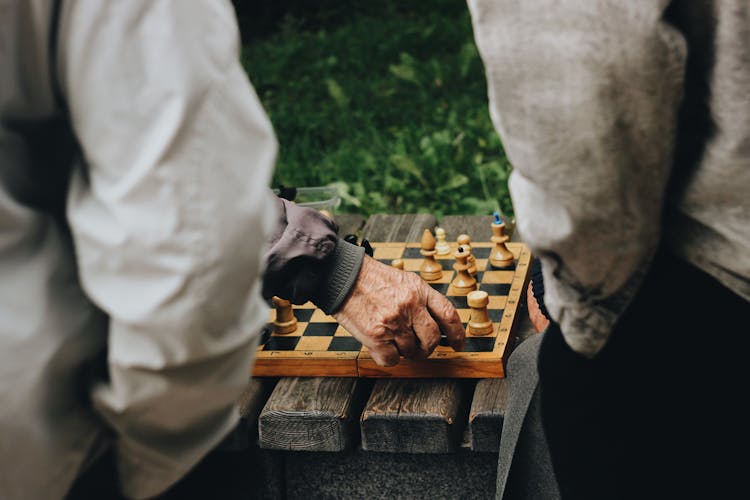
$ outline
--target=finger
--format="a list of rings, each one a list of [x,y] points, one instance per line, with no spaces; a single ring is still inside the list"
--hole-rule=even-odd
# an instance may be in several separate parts
[[[368,349],[372,358],[378,365],[386,367],[393,366],[399,363],[400,357],[396,344],[392,342],[386,343],[379,343],[372,346],[368,346]]]
[[[428,357],[439,343],[441,333],[438,325],[425,307],[417,311],[413,318],[412,326],[417,338],[419,339],[418,352],[418,357],[423,358]]]
[[[446,335],[449,345],[457,351],[462,351],[464,347],[465,337],[465,330],[456,309],[450,301],[437,291],[430,289],[427,298],[427,307],[430,314],[437,324],[441,332]]]
[[[394,340],[397,348],[401,355],[408,358],[412,358],[416,355],[418,350],[417,341],[413,330],[407,327],[407,328],[399,330],[396,334]]]

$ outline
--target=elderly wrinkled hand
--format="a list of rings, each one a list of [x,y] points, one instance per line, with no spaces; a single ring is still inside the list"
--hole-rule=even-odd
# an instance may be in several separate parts
[[[334,318],[368,349],[375,362],[383,367],[397,365],[401,356],[414,359],[423,359],[429,356],[438,344],[443,333],[454,350],[462,351],[465,338],[465,330],[454,306],[441,294],[433,289],[415,273],[402,271],[379,262],[366,255],[359,275],[349,296]]]

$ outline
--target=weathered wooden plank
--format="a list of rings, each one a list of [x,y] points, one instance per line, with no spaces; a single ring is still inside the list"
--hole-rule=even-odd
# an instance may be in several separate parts
[[[332,378],[314,377],[308,378],[286,377],[280,379],[262,411],[258,423],[259,444],[261,448],[268,449],[320,451],[341,451],[352,446],[358,438],[357,423],[363,402],[366,398],[370,387],[369,383],[352,378]],[[348,234],[360,235],[365,218],[356,214],[335,214],[334,219],[339,227],[339,234],[342,238]]]
[[[508,391],[507,379],[486,379],[478,381],[476,385],[469,414],[469,433],[471,450],[478,452],[498,452],[503,422],[507,407]]]
[[[287,377],[280,380],[260,415],[259,430],[259,438],[260,446],[265,449],[330,451],[342,451],[350,446],[356,436],[356,420],[351,414],[358,414],[361,409],[363,391],[357,389],[365,383],[352,378]]]
[[[467,382],[462,380],[434,379],[396,379],[377,382],[361,416],[362,448],[367,451],[414,453],[449,453],[457,450],[466,421]]]
[[[433,229],[435,225],[435,217],[429,214],[402,214],[398,215],[382,214],[373,214],[367,221],[362,231],[362,238],[367,239],[372,242],[399,242],[403,241],[412,242],[416,242],[420,241],[425,228]]]
[[[438,379],[392,379],[376,381],[361,417],[360,422],[363,449],[369,451],[419,453],[447,453],[457,450],[466,423],[467,399],[467,381]],[[406,214],[402,215],[379,215],[370,217],[363,231],[362,237],[374,241],[420,241],[425,228],[434,229],[436,221],[431,214]]]

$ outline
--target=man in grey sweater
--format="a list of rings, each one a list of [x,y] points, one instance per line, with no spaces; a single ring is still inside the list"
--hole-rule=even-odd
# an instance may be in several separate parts
[[[491,116],[514,168],[509,181],[519,232],[543,264],[544,303],[552,321],[544,334],[517,350],[508,370],[513,389],[501,445],[497,495],[509,498],[610,498],[680,497],[737,486],[729,468],[739,426],[733,426],[737,397],[748,381],[739,366],[746,351],[738,344],[745,335],[750,292],[750,4],[744,0],[638,0],[634,1],[468,0],[475,36],[486,69]]]

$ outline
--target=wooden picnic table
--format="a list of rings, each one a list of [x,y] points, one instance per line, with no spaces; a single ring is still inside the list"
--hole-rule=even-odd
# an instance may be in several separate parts
[[[377,379],[326,377],[262,377],[252,379],[240,401],[241,424],[222,446],[221,453],[235,453],[235,459],[254,463],[255,498],[354,498],[367,496],[398,497],[438,497],[494,498],[498,448],[508,394],[506,379]],[[447,234],[483,235],[488,233],[493,216],[446,216],[439,221],[427,214],[373,215],[367,220],[358,215],[335,215],[341,235],[354,234],[370,241],[419,241],[425,228],[443,227]],[[523,299],[516,329],[516,345],[533,333]]]

